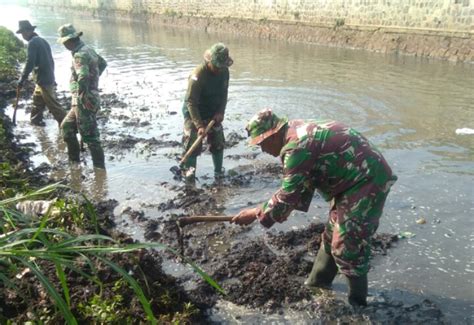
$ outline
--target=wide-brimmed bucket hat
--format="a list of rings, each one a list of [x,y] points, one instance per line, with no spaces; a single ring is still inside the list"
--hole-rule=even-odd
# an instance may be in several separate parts
[[[233,63],[232,59],[229,55],[229,51],[225,44],[221,43],[215,43],[212,47],[205,51],[204,56],[205,61],[210,63],[219,69],[224,68],[230,67]]]
[[[28,20],[22,20],[20,21],[19,22],[19,28],[17,32],[15,33],[19,34],[25,31],[32,31],[37,27],[32,25],[31,24]]]
[[[73,25],[71,24],[66,24],[59,27],[58,31],[59,35],[58,42],[63,44],[67,41],[74,38],[78,38],[84,34],[81,32],[77,32]]]
[[[248,123],[246,129],[250,138],[249,145],[259,145],[262,141],[276,133],[285,125],[289,122],[287,117],[279,117],[269,108],[267,108],[262,110],[252,117]]]

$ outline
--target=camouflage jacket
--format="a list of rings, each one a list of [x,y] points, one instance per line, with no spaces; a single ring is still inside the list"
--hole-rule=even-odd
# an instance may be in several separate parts
[[[99,77],[105,69],[107,65],[106,61],[90,47],[86,45],[81,41],[78,45],[72,52],[73,58],[71,70],[72,71],[70,83],[70,88],[72,95],[72,105],[81,105],[87,109],[98,110],[99,94],[98,85],[99,81]]]
[[[219,74],[213,74],[208,67],[206,63],[203,63],[195,68],[188,80],[188,87],[183,108],[183,114],[185,118],[191,118],[196,128],[205,127],[203,120],[209,120],[217,113],[224,113],[227,103],[229,79],[229,70],[226,68],[221,70]]]
[[[280,153],[283,166],[283,179],[281,187],[268,202],[264,203],[258,217],[264,227],[270,227],[276,222],[282,222],[286,220],[292,210],[308,211],[315,189],[319,192],[324,199],[328,201],[337,196],[357,189],[368,182],[373,182],[382,186],[394,177],[390,168],[381,153],[364,137],[356,131],[338,122],[332,121],[313,121],[293,120],[288,123],[286,133],[285,144]]]

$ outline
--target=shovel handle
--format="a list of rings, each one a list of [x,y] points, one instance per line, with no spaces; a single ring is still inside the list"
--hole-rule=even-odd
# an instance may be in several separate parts
[[[18,106],[19,99],[20,95],[20,87],[17,87],[16,92],[16,99],[13,113],[12,122],[15,126],[16,124],[16,114]]]
[[[182,158],[179,164],[180,164],[180,166],[184,164],[196,149],[201,143],[203,139],[214,125],[216,123],[214,119],[210,121],[205,130],[204,134],[200,135],[195,141]]]
[[[201,222],[228,222],[232,220],[234,216],[193,216],[189,217],[182,217],[177,220],[178,223],[180,227],[194,223]]]

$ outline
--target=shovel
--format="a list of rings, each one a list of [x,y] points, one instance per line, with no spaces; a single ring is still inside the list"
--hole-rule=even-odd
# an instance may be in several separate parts
[[[174,166],[170,168],[170,170],[176,177],[181,178],[182,176],[182,167],[199,145],[200,145],[204,138],[210,130],[214,125],[215,124],[215,120],[211,120],[207,126],[204,133],[198,137],[192,145],[181,159],[179,163],[179,166]]]
[[[233,218],[233,216],[192,216],[188,217],[182,217],[176,220],[176,228],[179,246],[179,250],[180,254],[184,256],[184,248],[183,231],[183,227],[190,224],[201,222],[230,222]]]
[[[16,99],[13,114],[12,121],[13,125],[16,125],[16,114],[18,106],[19,99],[20,95],[20,87],[17,87],[16,92]]]
[[[182,217],[177,220],[178,225],[179,227],[183,227],[190,224],[201,222],[227,222],[232,220],[234,216],[191,216],[189,217]]]

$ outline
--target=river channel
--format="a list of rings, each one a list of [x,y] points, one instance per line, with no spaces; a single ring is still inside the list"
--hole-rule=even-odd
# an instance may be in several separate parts
[[[67,93],[70,68],[70,53],[61,45],[56,43],[58,26],[71,22],[84,33],[83,40],[94,47],[108,62],[108,68],[99,82],[103,94],[116,94],[126,105],[106,107],[111,110],[109,119],[101,131],[105,142],[117,141],[123,136],[177,143],[181,140],[182,124],[181,107],[189,73],[201,62],[203,51],[218,40],[228,45],[235,63],[230,69],[229,99],[224,125],[227,136],[245,137],[244,124],[257,110],[267,107],[292,119],[322,118],[339,120],[354,127],[371,139],[383,152],[399,179],[389,196],[379,231],[405,235],[387,255],[374,261],[369,277],[371,291],[386,290],[409,299],[425,296],[438,304],[451,322],[473,322],[474,298],[474,191],[474,135],[467,134],[474,129],[474,66],[403,56],[387,55],[304,44],[263,40],[151,25],[140,22],[116,21],[91,17],[75,17],[70,14],[31,8],[0,2],[0,23],[16,32],[18,20],[29,19],[37,28],[38,33],[49,41],[52,47],[59,93]],[[163,185],[175,182],[169,168],[177,163],[175,159],[181,148],[176,145],[150,149],[143,141],[119,151],[106,146],[107,177],[94,178],[89,157],[79,176],[69,170],[64,147],[53,120],[49,117],[46,128],[30,127],[27,116],[22,109],[19,113],[17,132],[23,134],[22,143],[35,142],[33,161],[36,166],[45,162],[55,166],[53,174],[58,180],[66,179],[93,197],[117,199],[120,203],[117,212],[126,207],[145,209],[147,205],[171,197],[170,191]],[[226,214],[232,215],[251,202],[255,204],[266,200],[279,186],[279,179],[267,179],[236,191],[222,191],[222,205]],[[226,151],[225,167],[227,171],[244,167],[258,168],[267,163],[278,163],[276,159],[246,146],[245,139]],[[325,221],[327,204],[315,196],[309,214],[295,213],[287,223],[276,226],[280,230],[302,227],[313,220]],[[212,162],[208,153],[198,159],[197,175],[201,185],[212,182]],[[139,230],[129,225],[128,231],[140,238]],[[262,234],[265,230],[254,224],[254,235]]]

